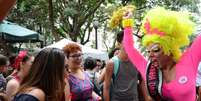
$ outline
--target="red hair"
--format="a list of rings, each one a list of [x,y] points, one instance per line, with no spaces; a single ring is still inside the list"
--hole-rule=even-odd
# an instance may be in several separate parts
[[[70,53],[77,52],[78,51],[82,51],[81,47],[77,44],[75,43],[70,43],[66,45],[63,49],[63,50],[67,57],[68,58]]]

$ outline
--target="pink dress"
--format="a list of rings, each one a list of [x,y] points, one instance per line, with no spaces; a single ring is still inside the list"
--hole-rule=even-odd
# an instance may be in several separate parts
[[[163,82],[162,89],[162,95],[173,100],[174,101],[195,101],[196,97],[196,89],[195,91],[196,83],[196,77],[197,69],[198,65],[201,60],[201,50],[200,52],[201,46],[201,36],[198,36],[194,41],[190,48],[189,48],[185,51],[180,59],[176,65],[176,78],[170,82],[168,83]],[[128,27],[124,29],[124,36],[123,43],[125,50],[127,53],[129,57],[132,62],[136,67],[141,74],[144,80],[146,80],[146,66],[148,61],[133,47],[129,47],[132,46],[133,46],[132,28]]]

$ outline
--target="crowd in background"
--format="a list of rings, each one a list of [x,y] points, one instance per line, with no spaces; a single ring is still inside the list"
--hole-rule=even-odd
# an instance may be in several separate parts
[[[119,32],[117,35],[118,46],[120,47],[114,49],[110,54],[110,61],[103,61],[92,57],[88,57],[84,60],[82,50],[76,43],[71,43],[65,46],[62,50],[54,48],[45,48],[35,55],[30,54],[28,51],[20,51],[17,55],[13,55],[9,57],[3,56],[5,55],[0,55],[0,92],[0,97],[1,101],[104,101],[102,100],[109,101],[153,101],[147,93],[145,83],[138,72],[133,66],[130,62],[127,55],[122,47],[121,43],[123,39],[123,32]],[[197,93],[199,98],[200,92],[199,77],[197,83]],[[198,76],[200,74],[198,71]]]
[[[107,100],[109,96],[114,100],[122,100],[122,99],[130,101],[130,100],[141,101],[145,100],[146,96],[145,90],[143,90],[145,85],[141,86],[142,80],[138,72],[129,61],[129,60],[122,47],[121,48],[121,44],[123,37],[123,32],[117,33],[118,43],[119,47],[114,49],[110,54],[111,60],[105,61],[91,57],[83,58],[82,48],[76,43],[70,43],[65,46],[62,50],[55,48],[47,48],[43,49],[36,54],[31,54],[27,51],[24,50],[19,52],[18,54],[7,57],[3,55],[0,55],[0,68],[1,72],[0,76],[1,96],[1,101],[100,101]],[[114,69],[115,61],[110,61],[115,57],[119,57],[118,61],[119,66],[116,74],[108,69]],[[111,62],[113,66],[111,68]],[[115,76],[115,78],[111,76]]]

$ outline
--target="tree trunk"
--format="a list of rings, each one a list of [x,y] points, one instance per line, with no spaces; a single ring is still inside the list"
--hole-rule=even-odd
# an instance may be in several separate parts
[[[59,40],[59,36],[56,31],[55,29],[54,22],[54,17],[53,4],[52,0],[48,0],[48,4],[49,4],[48,8],[49,16],[49,21],[51,29],[51,32],[55,39],[55,41],[58,41]]]

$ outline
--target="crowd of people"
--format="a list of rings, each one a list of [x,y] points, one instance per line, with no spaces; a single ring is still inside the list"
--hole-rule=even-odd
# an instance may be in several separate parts
[[[133,7],[130,6],[123,8],[122,17],[123,30],[117,33],[116,37],[118,45],[114,50],[110,56],[110,60],[104,61],[90,57],[83,59],[83,55],[81,47],[75,43],[70,43],[63,47],[63,49],[51,48],[45,48],[38,52],[37,55],[32,55],[27,51],[20,51],[16,56],[8,57],[0,54],[0,100],[3,101],[191,101],[200,100],[201,90],[199,76],[196,82],[196,77],[200,75],[200,67],[198,70],[198,65],[201,60],[201,44],[201,38],[200,34],[190,45],[189,36],[194,32],[194,23],[190,20],[188,15],[178,11],[173,11],[158,7],[152,9],[148,11],[142,22],[142,33],[144,33],[142,40],[142,45],[146,48],[148,56],[142,55],[134,46],[135,42],[133,40],[133,30],[134,22],[132,18],[133,16]],[[187,46],[187,49],[182,48]]]
[[[139,73],[129,60],[127,55],[122,47],[123,31],[121,31],[117,36],[118,42],[121,48],[114,49],[112,53],[114,56],[109,61],[106,65],[104,61],[91,57],[87,57],[83,62],[83,55],[81,47],[75,43],[70,43],[66,45],[63,49],[51,48],[44,48],[35,56],[31,54],[27,51],[21,51],[15,56],[7,57],[0,54],[1,81],[0,79],[1,92],[0,97],[2,101],[103,101],[104,98],[105,101],[109,100],[111,95],[111,100],[126,100],[128,101],[133,100],[138,101],[138,99],[142,99],[138,95],[138,88],[142,88],[143,94],[146,94],[145,87],[138,87],[139,84],[142,84],[143,79],[140,79],[140,83],[139,82]],[[113,64],[118,62],[118,68]],[[116,73],[113,72],[114,68],[116,68]],[[13,68],[11,69],[8,72],[8,68]],[[118,59],[118,61],[115,60],[114,57]]]

